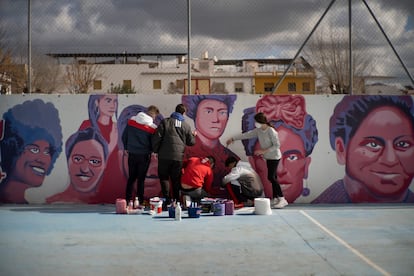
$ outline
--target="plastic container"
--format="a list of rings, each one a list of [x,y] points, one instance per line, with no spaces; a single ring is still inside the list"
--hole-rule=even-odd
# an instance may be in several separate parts
[[[162,213],[162,207],[163,201],[159,198],[151,198],[150,201],[151,210],[154,211],[155,214],[158,214]]]
[[[188,210],[188,214],[189,218],[199,218],[202,211],[202,208],[198,207],[189,207]]]
[[[225,204],[221,202],[217,202],[213,204],[213,214],[216,216],[224,216],[225,214]]]
[[[213,203],[216,201],[212,199],[202,199],[201,202],[200,206],[202,210],[202,213],[208,213],[212,212],[213,207]]]
[[[169,219],[170,218],[175,218],[175,207],[174,205],[170,205],[168,208]]]
[[[254,203],[255,209],[254,213],[257,215],[271,215],[272,213],[271,207],[270,204],[270,199],[268,198],[255,198]]]
[[[231,200],[227,200],[225,203],[225,215],[233,215],[234,213],[234,202]]]
[[[127,204],[125,199],[119,199],[121,198],[117,199],[116,200],[116,204],[115,202],[116,208],[116,213],[119,214],[127,214]]]
[[[175,208],[175,220],[181,221],[182,218],[181,215],[182,210],[179,202],[177,202],[177,204]]]
[[[136,209],[139,207],[139,202],[138,197],[135,197],[133,208]]]

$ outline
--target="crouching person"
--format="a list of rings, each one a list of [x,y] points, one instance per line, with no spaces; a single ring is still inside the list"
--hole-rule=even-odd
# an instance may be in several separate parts
[[[223,178],[222,185],[226,187],[231,197],[235,204],[240,206],[240,204],[249,206],[253,205],[254,198],[260,197],[264,197],[264,192],[263,185],[261,181],[260,177],[256,172],[251,166],[249,162],[242,161],[238,161],[235,157],[230,157],[226,159],[225,164],[226,167],[232,170]]]
[[[183,195],[184,201],[186,197],[190,197],[191,201],[198,202],[204,197],[209,196],[209,192],[211,188],[214,177],[213,176],[213,169],[215,164],[215,160],[213,156],[208,156],[206,157],[192,157],[188,159],[183,161],[183,166],[181,180],[181,194]],[[183,202],[184,208],[189,206],[184,205],[186,202]]]

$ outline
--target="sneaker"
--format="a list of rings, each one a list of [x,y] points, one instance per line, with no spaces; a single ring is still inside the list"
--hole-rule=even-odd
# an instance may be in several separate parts
[[[275,206],[279,203],[279,198],[273,198],[270,203],[272,209],[273,207],[273,209],[276,208]]]
[[[284,197],[280,198],[279,197],[279,202],[275,205],[274,206],[275,209],[281,209],[288,205],[288,203]]]
[[[244,207],[254,207],[254,201],[250,199],[249,199],[244,203]]]
[[[240,204],[235,204],[234,207],[236,209],[240,209],[244,207],[244,204],[242,203],[238,203]]]

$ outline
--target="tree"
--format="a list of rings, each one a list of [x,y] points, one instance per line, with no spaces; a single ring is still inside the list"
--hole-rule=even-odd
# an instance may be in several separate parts
[[[67,86],[70,93],[88,93],[90,87],[92,87],[94,80],[102,77],[102,74],[100,72],[100,67],[98,64],[94,64],[82,63],[75,59],[70,65],[66,66],[66,71],[64,77],[64,81]]]
[[[17,93],[23,92],[26,86],[27,72],[25,65],[15,63],[13,60],[13,55],[12,48],[10,47],[8,42],[6,29],[0,25],[0,84],[2,88],[2,91]]]
[[[131,87],[124,85],[121,86],[120,84],[115,86],[107,93],[122,94],[136,94],[135,87]]]
[[[170,94],[183,94],[182,89],[179,89],[176,84],[173,83],[175,82],[170,82],[168,86],[167,92]]]
[[[48,93],[56,92],[56,89],[58,85],[59,67],[57,61],[49,57],[45,56],[37,55],[33,55],[32,62],[32,87],[35,92]]]
[[[305,49],[304,54],[317,72],[319,85],[326,88],[329,88],[332,94],[349,94],[349,49],[348,36],[345,40],[345,35],[330,28],[327,30],[323,30],[316,32]],[[372,67],[372,60],[367,53],[355,48],[352,49],[353,73],[353,93],[360,94],[364,92],[364,83],[363,78]]]

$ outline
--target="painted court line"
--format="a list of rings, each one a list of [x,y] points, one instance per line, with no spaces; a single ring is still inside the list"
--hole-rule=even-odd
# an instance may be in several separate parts
[[[300,209],[300,213],[302,214],[306,217],[316,225],[344,246],[360,258],[366,263],[379,272],[383,275],[390,276],[392,275],[386,271],[361,253],[343,240],[317,221],[317,220],[312,217],[304,211]]]

